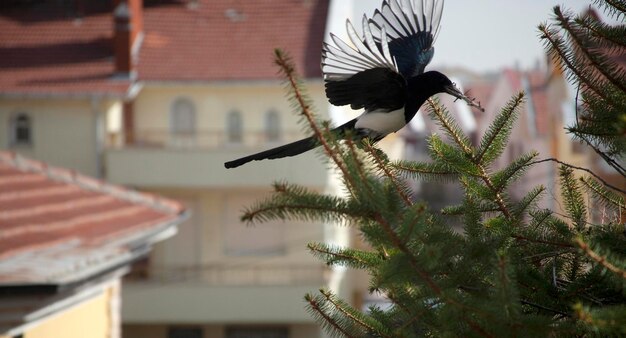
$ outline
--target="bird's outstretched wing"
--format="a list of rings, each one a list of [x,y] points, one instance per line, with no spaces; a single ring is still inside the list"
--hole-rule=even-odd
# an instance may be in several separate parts
[[[363,28],[363,37],[359,36],[350,20],[346,20],[346,29],[350,40],[353,46],[351,46],[332,33],[330,34],[332,42],[336,45],[324,43],[322,54],[322,70],[326,81],[339,81],[344,80],[359,72],[375,68],[384,68],[398,73],[398,69],[391,55],[386,37],[386,28],[383,26],[376,37],[373,36],[368,19],[365,15],[362,22]]]
[[[322,64],[327,96],[331,104],[340,106],[349,104],[353,109],[365,108],[366,111],[381,110],[391,111],[400,108],[405,94],[406,80],[421,73],[432,58],[434,53],[433,43],[439,27],[444,0],[384,0],[380,10],[376,10],[372,18],[362,17],[363,35],[359,36],[351,22],[347,19],[346,26],[351,45],[331,33],[332,44],[324,43],[322,55]]]
[[[396,100],[405,93],[406,82],[400,73],[391,54],[387,43],[385,27],[381,28],[376,37],[372,35],[368,19],[365,15],[362,20],[363,30],[363,36],[359,36],[350,21],[346,20],[346,27],[352,46],[331,33],[331,39],[335,46],[325,43],[322,53],[322,70],[324,74],[326,94],[331,104],[339,106],[350,104],[353,109],[364,108],[368,111],[379,109],[390,110],[397,109],[397,103],[403,100]]]
[[[423,73],[426,65],[431,61],[434,54],[433,44],[438,32],[443,9],[444,0],[384,0],[380,10],[376,10],[369,22],[370,30],[377,44],[387,44],[401,74],[407,78]],[[386,39],[381,38],[386,35]]]

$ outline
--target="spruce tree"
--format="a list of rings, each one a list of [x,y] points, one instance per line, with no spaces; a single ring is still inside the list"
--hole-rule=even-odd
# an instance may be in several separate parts
[[[523,154],[503,168],[495,169],[493,165],[503,152],[524,100],[524,93],[516,94],[501,110],[477,145],[473,145],[446,109],[434,98],[427,102],[428,116],[439,124],[442,137],[435,133],[428,139],[430,162],[392,161],[374,144],[345,135],[341,138],[331,132],[329,122],[319,121],[290,60],[281,50],[274,55],[286,81],[289,97],[305,124],[315,135],[330,166],[335,168],[345,188],[345,196],[325,195],[288,182],[275,183],[273,195],[248,209],[241,219],[254,223],[271,219],[333,222],[357,228],[369,246],[368,250],[309,243],[310,252],[329,264],[368,271],[370,291],[383,294],[393,305],[389,308],[372,307],[365,313],[326,289],[305,296],[308,310],[332,336],[361,337],[476,337],[615,336],[626,335],[626,231],[623,220],[624,194],[589,175],[565,164],[560,166],[559,177],[566,215],[556,215],[553,211],[538,208],[537,203],[546,190],[543,186],[531,187],[523,198],[514,201],[507,188],[534,165],[540,165],[537,152]],[[570,68],[570,80],[581,84],[584,118],[569,130],[620,166],[618,159],[624,153],[622,121],[626,107],[625,75],[616,70],[610,60],[598,59],[595,65],[612,75],[614,82],[591,71],[583,60],[588,41],[613,49],[624,48],[624,36],[614,33],[617,29],[584,18],[570,19],[555,8],[557,26],[541,25],[541,29],[553,55]],[[456,182],[463,189],[463,202],[433,213],[413,196],[409,187],[412,180]],[[601,223],[590,223],[589,209],[601,205],[617,215]],[[580,43],[574,38],[567,40],[560,33],[573,22],[581,26],[574,31],[581,35]],[[605,1],[617,15],[626,15],[622,1]],[[460,233],[449,225],[458,221],[464,225]],[[601,134],[595,122],[611,127]],[[613,32],[609,40],[597,31]]]
[[[580,97],[575,124],[567,128],[570,133],[593,149],[609,165],[619,174],[626,178],[626,118],[626,25],[609,25],[602,22],[592,10],[582,15],[576,16],[557,5],[554,9],[554,24],[550,25],[543,24],[539,26],[541,37],[551,57],[565,70],[569,80],[577,89]],[[626,13],[626,2],[622,0],[595,0],[594,2],[612,18],[624,20]]]

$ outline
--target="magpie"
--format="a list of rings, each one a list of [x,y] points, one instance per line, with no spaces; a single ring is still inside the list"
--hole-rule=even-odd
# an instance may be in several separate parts
[[[358,34],[350,21],[346,20],[346,28],[351,45],[331,33],[332,44],[323,43],[321,65],[325,83],[325,93],[330,103],[337,106],[349,105],[353,109],[365,109],[361,115],[333,129],[341,138],[350,130],[352,135],[359,138],[368,138],[375,142],[380,140],[390,133],[396,132],[409,123],[428,98],[439,93],[447,93],[472,105],[481,108],[459,90],[448,77],[437,71],[424,71],[434,56],[433,44],[438,32],[443,9],[444,0],[384,0],[380,9],[376,9],[372,17],[362,16],[362,35]],[[255,160],[273,159],[294,156],[319,146],[315,136],[307,138],[225,163],[225,168],[234,168]]]

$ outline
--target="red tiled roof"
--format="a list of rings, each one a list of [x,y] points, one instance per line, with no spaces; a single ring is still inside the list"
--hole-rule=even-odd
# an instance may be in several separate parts
[[[61,169],[50,167],[41,162],[29,160],[9,152],[0,152],[0,284],[63,283],[88,267],[96,270],[129,255],[128,242],[152,232],[159,232],[182,220],[185,209],[177,202],[115,186]]]
[[[483,81],[477,81],[472,83],[465,88],[468,92],[469,96],[475,99],[484,106],[488,103],[495,87],[495,81],[490,81],[487,80]],[[471,107],[472,112],[476,115],[481,115],[484,113],[474,107]]]
[[[265,0],[245,1],[223,0],[198,0],[194,6],[177,3],[164,6],[157,6],[144,9],[145,38],[140,52],[138,72],[140,80],[213,80],[268,79],[277,78],[277,70],[272,61],[274,48],[283,48],[292,56],[301,75],[308,77],[321,77],[320,58],[328,8],[328,0]]]
[[[273,48],[283,48],[291,54],[300,73],[306,77],[321,77],[320,54],[326,22],[328,0],[265,0],[245,1],[223,0],[197,0],[193,6],[180,1],[163,1],[144,8],[144,37],[140,50],[137,68],[139,80],[189,80],[194,81],[272,79],[277,78],[277,69],[272,62]],[[78,95],[83,94],[124,95],[128,90],[130,81],[115,78],[113,42],[114,31],[112,3],[104,1],[96,10],[86,11],[80,16],[67,14],[73,10],[66,5],[22,5],[12,9],[0,9],[0,94],[67,94]]]
[[[64,7],[56,6],[48,6],[38,7],[34,4],[33,7],[0,10],[0,94],[64,94],[71,93],[75,95],[99,93],[105,95],[123,95],[128,89],[129,81],[113,79],[114,70],[112,46],[110,40],[113,33],[113,23],[111,13],[104,11],[89,13],[81,19],[68,16]]]
[[[522,85],[521,81],[522,73],[514,69],[508,68],[507,68],[503,70],[503,74],[509,83],[509,84],[513,90],[514,91],[518,91],[522,89]]]
[[[544,71],[536,69],[522,72],[514,69],[504,69],[502,75],[509,85],[512,92],[516,93],[520,91],[525,91],[526,97],[529,101],[523,106],[527,109],[532,108],[534,112],[533,119],[534,127],[538,135],[545,135],[550,132],[550,128],[549,124],[550,114],[555,114],[558,112],[550,112],[548,104],[547,90],[548,74]]]

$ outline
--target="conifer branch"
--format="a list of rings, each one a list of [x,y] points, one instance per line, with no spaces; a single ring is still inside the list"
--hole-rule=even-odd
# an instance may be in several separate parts
[[[592,192],[603,200],[607,202],[614,207],[620,210],[625,209],[626,205],[624,197],[618,195],[606,189],[598,183],[587,177],[581,177],[580,180],[588,190]]]
[[[329,302],[341,313],[348,318],[352,320],[352,321],[365,329],[370,332],[374,332],[378,334],[382,337],[393,337],[375,328],[364,321],[348,311],[340,304],[336,300],[333,295],[329,292],[324,290],[320,290],[320,292],[326,299]]]
[[[432,112],[437,118],[440,124],[454,140],[454,141],[461,149],[468,158],[474,160],[475,158],[474,153],[470,146],[466,143],[456,127],[451,123],[441,107],[438,106],[434,100],[430,99],[428,101]],[[494,185],[489,176],[485,167],[480,163],[472,161],[475,165],[476,169],[478,169],[478,175],[494,195],[495,201],[501,211],[507,219],[511,219],[511,214],[504,201],[500,192]],[[522,99],[523,97],[520,93],[519,98],[516,102]]]
[[[411,206],[413,203],[409,197],[405,192],[400,186],[398,182],[398,178],[389,169],[388,163],[384,161],[379,157],[377,153],[377,149],[372,146],[370,142],[365,142],[365,147],[368,152],[371,156],[379,170],[384,173],[393,185],[395,189],[404,201],[407,206]]]
[[[614,72],[609,72],[605,64],[590,52],[589,48],[585,48],[585,43],[581,39],[576,29],[570,25],[571,19],[563,14],[561,8],[557,6],[555,9],[556,18],[559,22],[560,26],[566,30],[572,38],[572,40],[578,46],[577,51],[583,54],[590,63],[598,71],[611,83],[622,91],[626,93],[626,87],[624,84],[614,77]]]
[[[561,247],[567,248],[571,248],[575,247],[573,245],[568,243],[558,242],[548,241],[534,238],[530,238],[520,235],[514,234],[510,236],[515,239],[520,240],[543,244],[546,244]]]
[[[574,312],[578,320],[594,328],[595,333],[599,331],[603,337],[623,337],[626,333],[626,326],[624,326],[624,319],[626,315],[626,306],[622,305],[617,305],[611,306],[612,310],[604,309],[595,309],[593,312],[581,303],[579,302],[573,306]]]
[[[577,104],[575,109],[576,117],[576,128],[569,127],[568,130],[573,133],[582,140],[590,147],[608,164],[612,167],[620,174],[626,177],[626,169],[622,167],[619,163],[605,152],[599,149],[599,147],[587,137],[587,132],[579,128],[579,122],[580,121],[579,114],[579,105]],[[577,88],[575,102],[579,102],[580,83]]]
[[[592,82],[588,79],[587,74],[583,74],[574,64],[569,58],[568,53],[564,49],[562,39],[553,37],[556,33],[550,31],[548,27],[540,24],[539,29],[543,33],[542,38],[548,41],[552,49],[551,50],[557,55],[553,55],[554,60],[558,57],[558,61],[565,65],[575,77],[579,83],[583,83],[586,87],[593,91],[593,93],[601,98],[608,103],[614,106],[625,107],[610,99],[606,94],[606,93],[599,88]]]
[[[595,2],[604,5],[604,7],[608,7],[607,4],[611,6],[615,9],[624,13],[626,12],[626,4],[623,2],[618,1],[620,0],[602,0],[606,3],[604,4],[601,3],[603,2],[596,0],[593,1]]]
[[[307,243],[307,248],[315,253],[323,256],[332,257],[332,259],[325,259],[329,264],[337,262],[349,262],[350,265],[354,266],[358,266],[369,269],[373,267],[370,261],[365,260],[353,254],[348,254],[344,251],[331,251],[327,246],[316,243]]]
[[[497,204],[500,211],[504,214],[507,219],[511,219],[511,213],[508,209],[500,192],[494,185],[486,171],[486,170],[482,165],[478,165],[480,172],[480,176],[483,181],[487,187],[491,190],[494,195],[496,204]]]
[[[593,33],[593,35],[597,41],[601,46],[609,48],[612,50],[626,47],[626,27],[612,27],[593,19],[590,17],[579,17],[574,20],[580,26]]]
[[[497,117],[493,124],[488,129],[480,143],[479,153],[474,157],[473,162],[477,164],[481,164],[486,153],[493,149],[494,143],[497,139],[502,146],[496,147],[496,153],[500,153],[506,143],[505,141],[511,130],[512,124],[516,118],[516,109],[521,105],[524,100],[524,93],[520,92],[511,100]]]
[[[405,171],[410,173],[419,174],[427,174],[439,176],[442,175],[457,175],[458,173],[454,171],[450,170],[439,170],[435,168],[420,168],[414,165],[409,167],[409,163],[405,161],[401,161],[396,163],[391,164],[394,168]],[[423,163],[426,166],[432,165],[434,164],[428,163]],[[415,164],[414,162],[410,164]]]
[[[358,211],[351,213],[349,209],[316,206],[308,204],[295,204],[283,203],[281,204],[276,204],[262,208],[257,208],[244,212],[241,218],[242,221],[252,222],[260,216],[273,211],[280,211],[282,212],[291,210],[298,211],[307,210],[321,212],[319,211],[333,213],[340,215],[348,216],[352,218],[367,218],[368,216]]]
[[[280,49],[275,49],[275,62],[280,68],[283,74],[287,80],[296,101],[301,109],[301,113],[306,119],[315,136],[319,141],[327,155],[330,156],[333,161],[343,174],[346,179],[351,180],[351,177],[348,173],[347,169],[336,152],[332,148],[332,147],[327,141],[314,118],[309,105],[300,90],[300,89],[292,60]],[[353,182],[350,182],[352,186],[354,186]]]
[[[608,270],[619,276],[624,279],[626,279],[626,271],[612,264],[608,261],[606,256],[602,256],[591,249],[591,247],[580,238],[576,238],[574,241],[578,246],[582,250],[583,250],[585,254],[596,262],[604,267]]]
[[[548,162],[554,162],[567,167],[578,170],[583,171],[588,173],[601,182],[607,187],[613,190],[626,194],[626,190],[621,189],[614,186],[610,184],[601,177],[589,169],[569,164],[565,162],[559,160],[555,158],[548,158],[539,160],[528,163],[526,166],[530,166],[541,163]]]
[[[391,226],[380,214],[375,214],[374,217],[376,220],[383,228],[396,247],[400,249],[407,256],[412,267],[417,273],[420,277],[429,287],[437,296],[443,296],[443,292],[441,288],[436,284],[428,274],[419,267],[418,263],[413,254],[408,248],[404,242],[399,238]]]
[[[444,112],[443,108],[432,99],[429,98],[427,101],[430,106],[432,113],[437,117],[440,124],[447,132],[452,137],[455,142],[463,151],[468,157],[473,157],[473,152],[471,148],[467,143],[465,139],[461,135],[457,127],[451,123],[451,122]]]
[[[525,300],[521,299],[523,300],[520,300],[521,303],[527,305],[543,310],[558,314],[564,317],[571,317],[571,314],[566,313],[559,310],[554,309],[535,303]]]
[[[342,327],[332,318],[327,314],[323,310],[318,302],[309,294],[305,295],[305,299],[308,303],[311,309],[327,322],[326,323],[332,327],[333,329],[342,334],[346,337],[351,338],[359,338],[359,336],[353,335]]]
[[[582,231],[585,225],[587,218],[587,209],[586,209],[583,196],[575,179],[573,174],[573,170],[569,167],[561,166],[559,169],[559,174],[561,186],[561,194],[563,197],[565,209],[575,224],[578,232]]]
[[[494,338],[496,337],[490,334],[486,331],[481,326],[474,322],[466,318],[465,319],[465,320],[473,331],[477,333],[483,337]]]
[[[386,297],[390,299],[393,303],[403,310],[406,313],[410,315],[410,314],[414,313],[414,309],[411,309],[404,304],[402,303],[402,299],[397,297],[390,291],[386,292]],[[401,331],[403,328],[408,326],[409,325],[405,325],[411,323],[406,323],[402,326],[399,331]],[[414,316],[418,317],[424,314],[421,312],[417,314]]]
[[[359,157],[356,150],[356,147],[352,139],[353,138],[346,138],[345,142],[349,149],[353,159],[354,159],[355,165],[357,172],[360,177],[360,182],[362,182],[366,183],[368,180],[367,174],[365,172],[363,167],[363,163],[359,160]],[[370,188],[368,184],[366,184],[366,187],[371,196],[373,193]]]

